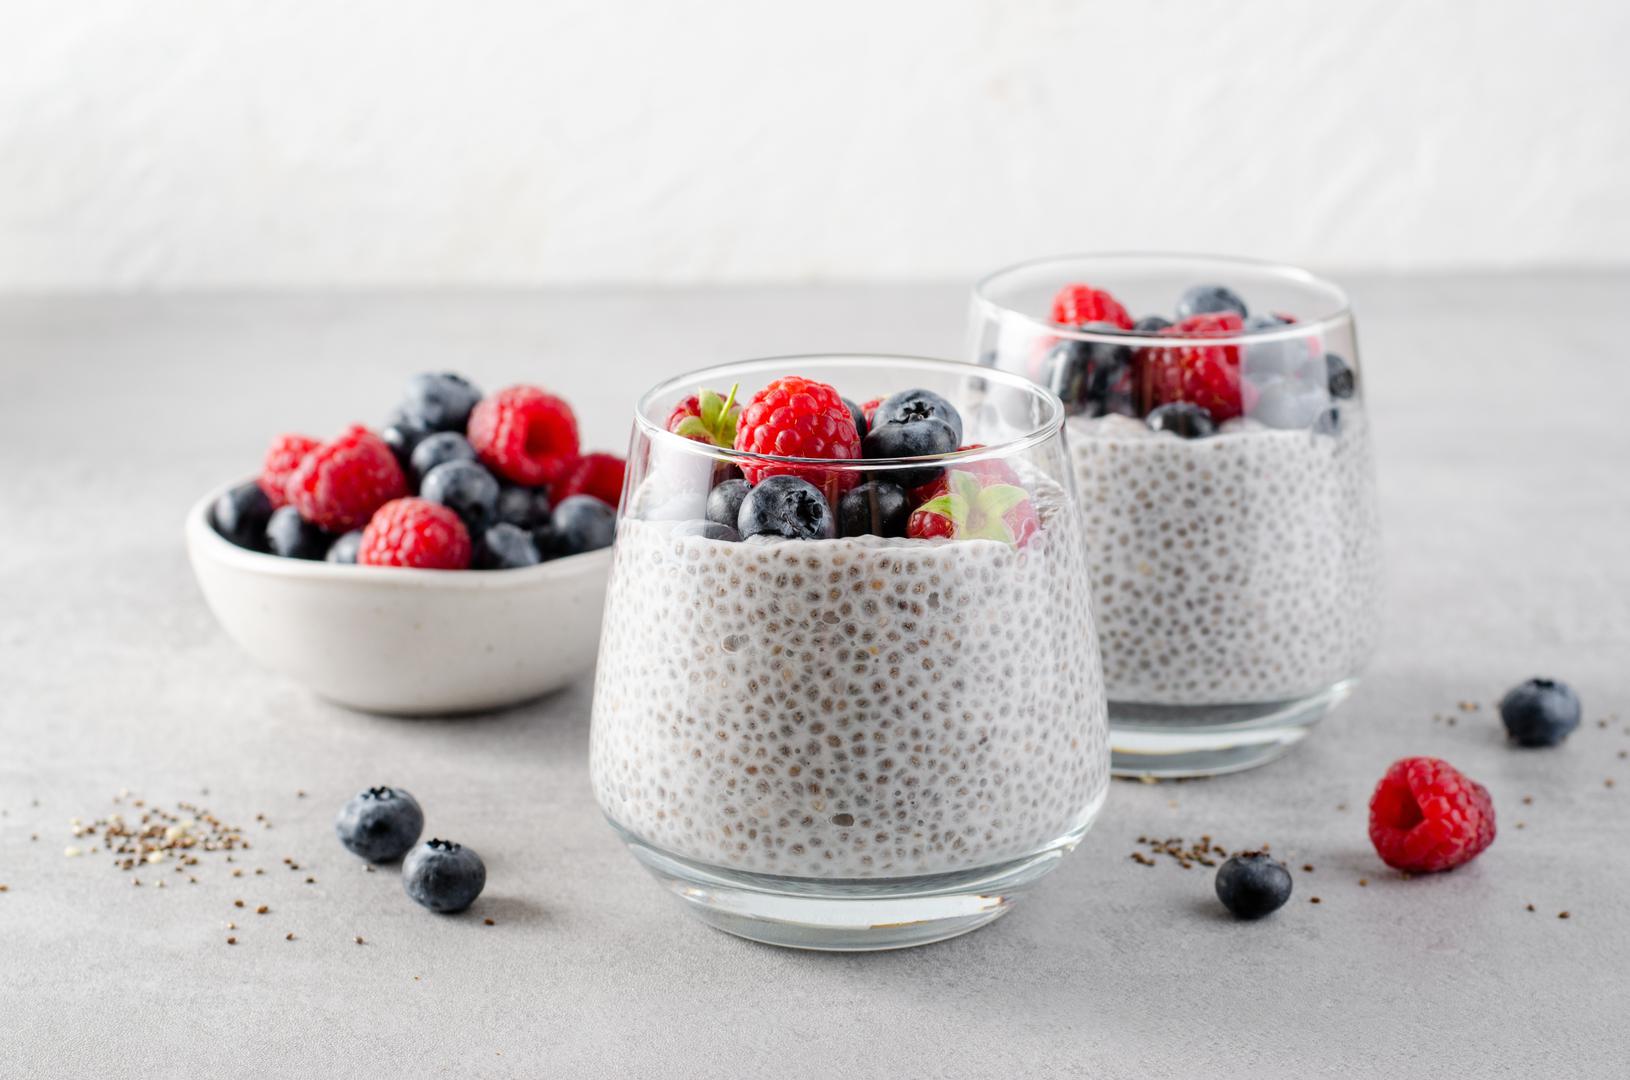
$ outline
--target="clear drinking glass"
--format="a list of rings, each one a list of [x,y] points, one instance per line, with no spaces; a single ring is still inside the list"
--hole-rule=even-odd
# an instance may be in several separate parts
[[[806,356],[731,363],[665,381],[638,401],[604,619],[593,705],[590,772],[598,803],[634,855],[699,917],[725,931],[776,945],[861,951],[920,944],[960,934],[996,918],[1082,838],[1103,804],[1108,782],[1107,724],[1079,513],[1058,400],[1021,377],[948,361],[881,356]],[[705,389],[745,400],[772,380],[793,374],[829,384],[854,403],[924,387],[957,406],[967,449],[932,457],[837,461],[766,457],[679,437],[664,426],[676,403]],[[795,472],[839,506],[837,536],[739,539],[705,520],[710,492],[722,482]],[[902,537],[900,505],[886,506],[881,483],[898,483],[912,508],[932,502],[957,521],[957,538]]]
[[[1066,431],[1081,501],[1110,711],[1113,769],[1119,775],[1193,776],[1249,769],[1282,754],[1351,691],[1377,643],[1382,579],[1380,541],[1370,431],[1352,315],[1342,289],[1298,269],[1244,260],[1191,256],[1103,255],[1043,259],[1002,270],[978,282],[973,297],[972,348],[979,363],[1029,377],[1059,392],[1069,416]],[[1109,293],[1058,295],[1073,284]],[[1182,306],[1186,290],[1221,285],[1231,296],[1202,288]],[[1211,315],[1182,322],[1179,315],[1209,308]]]

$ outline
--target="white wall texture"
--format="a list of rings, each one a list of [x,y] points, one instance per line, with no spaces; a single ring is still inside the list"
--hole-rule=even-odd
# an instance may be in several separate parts
[[[1490,0],[1100,0],[819,0],[666,0],[0,0],[0,289],[49,290],[963,278],[1021,257],[1064,250],[1165,249],[1223,251],[1287,259],[1329,270],[1627,264],[1630,250],[1630,2],[1610,0],[1501,3]]]

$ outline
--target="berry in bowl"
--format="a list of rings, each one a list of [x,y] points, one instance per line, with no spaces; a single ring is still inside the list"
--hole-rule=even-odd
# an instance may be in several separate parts
[[[1300,270],[1242,260],[1175,256],[1086,256],[1039,260],[996,273],[978,283],[973,300],[976,356],[983,364],[1024,375],[1058,392],[1069,414],[1066,429],[1082,504],[1108,696],[1116,773],[1183,777],[1233,771],[1265,763],[1299,741],[1326,712],[1350,693],[1377,643],[1381,593],[1381,556],[1370,425],[1358,368],[1353,319],[1341,289]]]
[[[256,660],[342,705],[403,715],[463,712],[509,705],[561,687],[592,667],[624,469],[622,460],[606,453],[580,454],[577,421],[567,402],[534,386],[515,386],[487,396],[458,374],[427,373],[410,380],[401,404],[380,432],[355,424],[329,441],[289,433],[273,439],[256,478],[204,497],[190,512],[185,530],[191,562],[207,602],[229,634]]]
[[[744,362],[686,375],[650,390],[638,406],[602,635],[591,726],[591,781],[602,810],[637,858],[707,923],[770,944],[839,950],[892,948],[951,937],[994,919],[1081,839],[1108,790],[1108,733],[1081,528],[1057,399],[1024,379],[963,364],[911,358],[810,356]]]

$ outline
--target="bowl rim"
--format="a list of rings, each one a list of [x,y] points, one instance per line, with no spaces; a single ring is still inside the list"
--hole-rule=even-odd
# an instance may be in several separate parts
[[[404,567],[376,567],[280,557],[239,547],[218,533],[210,521],[210,509],[223,494],[248,481],[241,480],[217,487],[194,503],[185,517],[184,532],[190,551],[213,562],[261,576],[430,589],[476,590],[506,589],[570,579],[586,571],[608,568],[612,549],[607,548],[543,562],[535,566],[497,571],[452,571]]]

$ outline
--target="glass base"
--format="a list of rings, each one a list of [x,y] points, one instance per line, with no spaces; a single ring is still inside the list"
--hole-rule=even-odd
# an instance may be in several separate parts
[[[770,945],[822,951],[876,951],[924,945],[964,934],[999,918],[1082,839],[1102,804],[1101,797],[1075,830],[1040,852],[990,867],[947,874],[888,879],[810,879],[748,873],[693,862],[653,848],[611,822],[637,859],[706,924],[734,935]]]
[[[1319,693],[1289,701],[1240,705],[1223,704],[1184,706],[1150,705],[1110,701],[1109,712],[1113,775],[1124,777],[1178,778],[1212,776],[1252,769],[1278,758],[1307,736],[1314,725],[1351,694],[1358,680],[1350,677]]]

